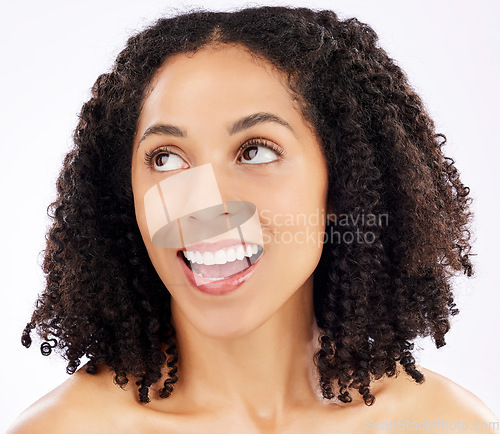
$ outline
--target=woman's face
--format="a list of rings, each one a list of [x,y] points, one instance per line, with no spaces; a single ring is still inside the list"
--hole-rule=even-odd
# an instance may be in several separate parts
[[[282,310],[287,303],[295,303],[312,290],[312,275],[321,257],[327,192],[327,169],[320,145],[292,98],[283,75],[266,62],[256,59],[240,46],[210,47],[193,54],[180,54],[170,58],[155,76],[139,118],[132,159],[132,184],[137,221],[152,263],[172,297],[172,310],[176,324],[186,321],[204,335],[221,338],[240,336],[256,328]],[[227,207],[228,201],[255,206],[251,227],[243,230],[243,238],[248,234],[246,241],[258,245],[258,250],[238,252],[238,243],[246,249],[248,245],[236,239],[237,229],[216,235],[202,230],[209,219],[227,219],[240,211]],[[154,212],[169,207],[171,222],[169,228],[181,232],[180,243],[153,240]],[[182,214],[182,209],[201,212],[181,221],[174,219]],[[192,248],[185,241],[191,237],[197,244]],[[198,224],[197,229],[187,228],[188,223]],[[190,262],[180,250],[184,250],[194,263]],[[220,202],[226,206],[210,207]]]

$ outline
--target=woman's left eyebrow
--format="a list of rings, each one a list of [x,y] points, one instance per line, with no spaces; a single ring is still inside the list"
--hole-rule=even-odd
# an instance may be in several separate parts
[[[296,136],[296,134],[290,124],[277,115],[265,112],[259,112],[242,118],[236,121],[229,129],[229,134],[233,135],[237,133],[250,128],[258,124],[272,122],[285,126],[287,128]]]

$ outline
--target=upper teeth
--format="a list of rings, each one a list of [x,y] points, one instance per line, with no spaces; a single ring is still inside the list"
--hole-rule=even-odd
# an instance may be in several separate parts
[[[184,256],[192,263],[208,265],[223,264],[237,260],[235,259],[241,260],[245,257],[250,257],[258,252],[258,246],[255,244],[246,244],[246,248],[242,245],[232,247],[218,250],[214,252],[204,251],[183,251]]]

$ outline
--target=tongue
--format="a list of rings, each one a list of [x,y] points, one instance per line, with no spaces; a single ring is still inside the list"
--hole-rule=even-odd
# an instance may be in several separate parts
[[[251,265],[250,260],[247,256],[241,260],[237,260],[220,265],[220,264],[209,265],[201,264],[192,264],[192,270],[196,273],[208,278],[227,278],[244,270]]]

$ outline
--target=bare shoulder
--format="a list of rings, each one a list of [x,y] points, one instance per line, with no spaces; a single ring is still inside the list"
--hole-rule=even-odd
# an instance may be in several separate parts
[[[365,430],[384,431],[477,431],[496,432],[500,431],[500,421],[487,406],[474,394],[445,377],[427,369],[416,366],[425,375],[425,381],[419,385],[399,368],[399,374],[395,377],[381,379],[376,381],[372,390],[376,398],[374,405],[357,412],[364,424]]]
[[[433,398],[434,401],[443,403],[440,405],[451,414],[458,417],[468,415],[471,417],[496,419],[493,413],[476,395],[449,379],[433,371],[419,367],[426,377],[422,390],[425,394]]]
[[[409,420],[413,419],[421,421],[426,420],[440,421],[444,423],[459,422],[471,427],[477,424],[498,423],[498,419],[490,409],[475,395],[446,377],[424,368],[418,367],[425,377],[425,381],[419,386],[407,376],[401,373],[396,381],[395,390],[395,396],[404,407],[401,413],[407,416]]]
[[[112,390],[112,386],[120,391],[118,387],[113,385],[108,372],[102,372],[97,375],[90,375],[80,369],[63,383],[45,395],[25,410],[8,430],[8,434],[35,433],[101,433],[110,432],[110,423],[115,428],[123,423],[123,419],[117,416],[124,414],[116,410],[116,390]]]

